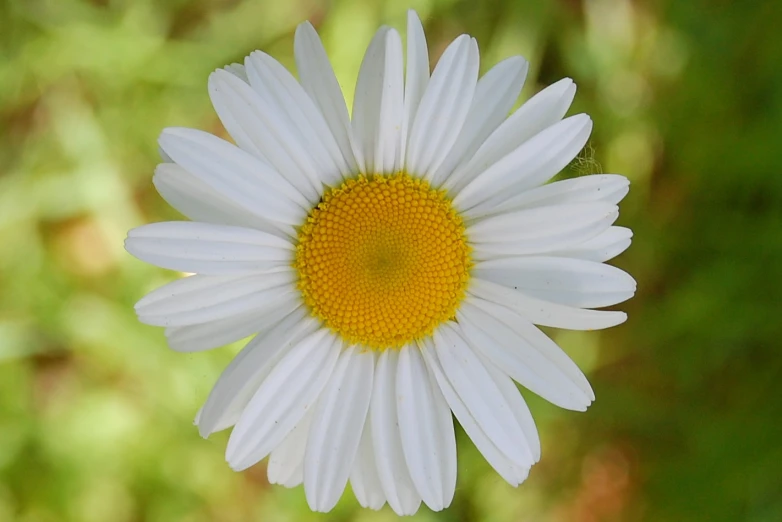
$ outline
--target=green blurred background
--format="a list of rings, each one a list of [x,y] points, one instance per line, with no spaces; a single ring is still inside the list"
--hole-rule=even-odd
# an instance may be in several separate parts
[[[459,432],[459,477],[454,505],[442,514],[420,509],[419,521],[782,521],[782,304],[782,39],[780,2],[580,0],[393,1],[83,0],[1,0],[0,5],[0,521],[153,522],[333,520],[388,521],[397,518],[386,508],[378,513],[361,510],[349,493],[328,516],[309,513],[301,490],[268,486],[264,463],[237,475],[223,462],[226,432],[202,441],[191,423],[195,412],[237,346],[191,355],[168,351],[161,330],[137,323],[131,305],[146,292],[175,276],[132,259],[121,247],[126,230],[143,223],[180,218],[155,193],[150,179],[157,160],[156,136],[165,126],[190,126],[223,133],[206,94],[208,72],[261,48],[291,67],[294,25],[307,18],[319,29],[349,101],[364,48],[380,22],[404,29],[405,9],[414,6],[423,18],[433,58],[461,31],[478,37],[484,70],[508,55],[523,54],[532,64],[522,99],[565,75],[580,85],[573,112],[587,111],[596,123],[591,145],[571,171],[622,172],[632,180],[632,191],[623,204],[620,223],[635,229],[635,244],[615,262],[638,278],[639,295],[623,306],[631,316],[627,324],[607,332],[553,333],[590,377],[598,399],[586,414],[562,411],[525,392],[541,432],[544,457],[521,488],[510,488],[485,464],[463,433]]]

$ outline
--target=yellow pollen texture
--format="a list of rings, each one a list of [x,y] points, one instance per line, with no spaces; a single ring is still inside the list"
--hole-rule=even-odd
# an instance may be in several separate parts
[[[378,350],[400,347],[409,342],[431,334],[435,327],[453,316],[465,293],[470,263],[470,250],[466,241],[464,224],[443,192],[432,189],[427,183],[400,173],[392,176],[361,177],[346,181],[341,187],[327,191],[299,231],[295,265],[300,277],[298,286],[313,315],[346,340]]]

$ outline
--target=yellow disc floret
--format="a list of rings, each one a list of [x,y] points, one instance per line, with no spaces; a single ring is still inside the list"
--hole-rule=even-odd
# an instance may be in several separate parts
[[[465,236],[465,226],[443,191],[434,190],[425,182],[402,173],[391,176],[362,177],[347,181],[340,187],[327,191],[299,231],[295,265],[300,278],[298,286],[311,313],[344,339],[378,350],[398,347],[431,334],[435,327],[453,316],[465,293],[470,263],[470,251]]]

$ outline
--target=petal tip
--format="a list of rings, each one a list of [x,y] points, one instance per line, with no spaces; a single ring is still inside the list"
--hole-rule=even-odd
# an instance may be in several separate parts
[[[312,33],[316,33],[315,28],[309,20],[305,20],[297,25],[295,32],[295,36],[298,37],[300,33],[305,33],[303,32]]]

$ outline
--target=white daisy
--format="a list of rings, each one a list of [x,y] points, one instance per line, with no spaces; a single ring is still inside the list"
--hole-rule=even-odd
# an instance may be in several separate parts
[[[164,327],[172,349],[185,352],[208,350],[255,334],[219,379],[195,420],[202,436],[233,426],[225,457],[234,470],[244,470],[268,456],[268,480],[289,487],[303,483],[309,507],[320,512],[332,510],[349,480],[360,504],[377,510],[386,503],[398,514],[414,514],[422,501],[434,511],[447,507],[453,499],[457,464],[452,412],[492,467],[513,486],[520,484],[540,457],[540,443],[532,417],[513,380],[560,407],[584,411],[595,397],[585,377],[564,352],[534,325],[582,330],[606,328],[625,321],[624,312],[590,310],[624,301],[633,295],[636,283],[628,274],[603,263],[628,248],[632,232],[612,225],[618,215],[617,203],[628,193],[628,179],[617,175],[597,175],[546,184],[585,146],[593,124],[586,114],[564,118],[576,91],[570,78],[548,87],[507,117],[520,92],[528,67],[523,57],[509,57],[478,79],[479,55],[475,39],[461,35],[446,49],[431,75],[424,33],[416,13],[408,15],[406,64],[399,32],[383,26],[371,42],[361,65],[351,119],[339,86],[317,34],[308,22],[298,27],[294,41],[299,80],[262,51],[210,75],[209,91],[214,107],[235,145],[202,131],[179,128],[164,129],[159,142],[167,162],[157,167],[154,182],[162,197],[193,221],[150,224],[130,231],[125,247],[135,257],[161,267],[195,274],[153,291],[135,306],[141,322]]]

